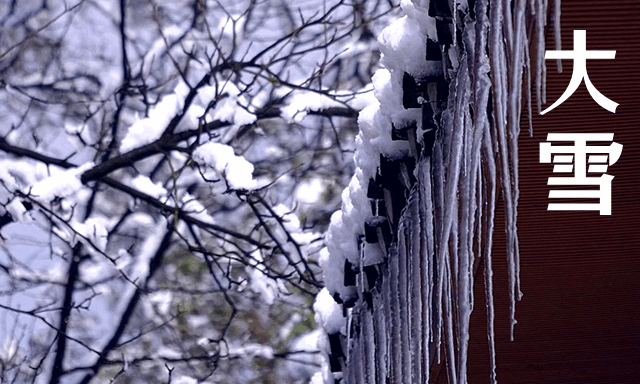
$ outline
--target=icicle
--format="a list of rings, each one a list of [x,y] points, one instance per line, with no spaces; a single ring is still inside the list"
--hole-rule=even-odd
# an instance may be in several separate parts
[[[394,376],[395,374],[394,364],[395,360],[394,354],[397,343],[394,343],[394,319],[394,315],[392,303],[391,274],[391,270],[390,265],[381,271],[387,278],[383,278],[382,290],[384,323],[386,332],[385,343],[386,358],[385,363],[385,370],[390,376]],[[390,249],[390,257],[391,255],[391,247]]]
[[[511,70],[516,75],[513,79],[513,87],[510,104],[511,109],[510,114],[510,147],[511,169],[513,180],[512,194],[513,192],[511,215],[511,251],[513,255],[515,283],[512,288],[515,292],[517,301],[521,300],[522,294],[520,287],[520,269],[517,230],[517,209],[519,197],[519,177],[518,166],[519,162],[518,139],[520,132],[520,128],[521,96],[515,96],[522,94],[522,84],[524,55],[523,52],[527,46],[524,18],[525,10],[525,0],[516,0],[516,20],[515,29],[516,33],[514,42],[515,44],[515,52],[514,59]],[[514,303],[512,324],[515,325],[515,304]]]
[[[535,79],[536,87],[536,95],[537,111],[539,114],[542,110],[541,104],[546,102],[545,98],[546,88],[546,69],[544,57],[545,52],[544,45],[544,28],[546,20],[546,0],[535,0],[535,21],[536,43],[535,51],[536,53],[536,75]]]
[[[391,330],[392,334],[391,353],[391,372],[394,377],[398,378],[398,382],[403,382],[402,347],[400,343],[402,339],[401,329],[402,325],[402,320],[399,315],[401,306],[401,300],[399,294],[399,282],[400,278],[399,271],[399,258],[397,249],[395,244],[390,247],[389,254],[389,277],[391,281],[390,287],[391,307]]]
[[[398,294],[399,311],[395,313],[400,319],[400,339],[397,339],[402,347],[400,355],[401,359],[401,370],[404,381],[408,381],[411,376],[410,371],[411,360],[408,351],[409,344],[410,315],[408,305],[409,298],[408,291],[408,275],[407,266],[408,258],[406,238],[406,223],[404,214],[399,222],[398,229],[398,236],[397,251],[396,255],[398,267]]]
[[[502,0],[501,9],[502,10],[504,23],[502,25],[503,32],[506,43],[507,53],[507,57],[513,55],[514,41],[513,32],[513,23],[511,11],[511,2],[514,0]]]
[[[447,120],[442,130],[451,132],[451,152],[449,156],[449,161],[442,177],[446,180],[445,191],[443,199],[444,211],[443,219],[440,230],[438,248],[438,284],[436,297],[438,298],[438,315],[441,321],[444,314],[447,318],[445,343],[447,343],[449,366],[455,373],[455,367],[450,367],[455,361],[453,355],[453,334],[452,315],[449,308],[452,304],[451,281],[451,276],[455,276],[455,272],[450,271],[450,260],[448,253],[449,240],[455,219],[457,219],[457,202],[456,198],[463,144],[463,126],[460,117],[464,107],[463,103],[464,97],[456,91],[463,90],[468,91],[468,77],[466,67],[466,60],[462,60],[460,68],[455,78],[455,84],[449,88],[453,90],[449,96],[449,105],[455,105],[456,112],[452,118]],[[443,298],[445,302],[444,309],[442,303]]]
[[[363,316],[364,317],[362,327],[362,336],[360,341],[364,346],[364,351],[363,355],[365,371],[365,383],[375,383],[376,379],[375,342],[375,335],[372,314],[370,310],[365,310]]]
[[[532,92],[531,69],[531,63],[529,51],[525,49],[524,51],[525,55],[525,63],[526,75],[525,73],[527,87],[526,88],[526,93],[528,120],[528,128],[529,136],[533,137],[532,107]],[[529,46],[526,42],[524,46]]]
[[[488,9],[488,0],[478,0],[475,4],[476,23],[473,76],[474,76],[474,119],[473,130],[474,136],[471,151],[471,163],[470,167],[471,173],[470,185],[474,191],[480,189],[481,180],[477,178],[481,175],[480,152],[482,144],[482,139],[486,135],[485,131],[488,130],[489,124],[487,113],[487,109],[491,85],[491,81],[488,75],[490,68],[488,57],[486,52],[488,34],[489,22],[487,13]],[[478,246],[479,251],[483,243],[481,238],[482,232],[482,206],[479,201],[473,208],[478,214],[477,236]],[[475,226],[472,220],[471,229]]]
[[[446,317],[446,324],[445,337],[447,356],[447,365],[449,369],[449,384],[457,384],[456,362],[455,353],[455,347],[453,319],[453,304],[452,283],[451,279],[447,279],[444,292],[445,308],[444,316]],[[445,263],[445,272],[447,276],[451,276],[451,272],[448,260]]]
[[[434,332],[435,342],[435,347],[437,363],[441,364],[441,358],[442,342],[444,337],[443,330],[444,326],[443,291],[444,281],[445,277],[444,272],[444,267],[446,254],[446,245],[436,240],[434,246],[434,257],[436,271],[435,276],[434,286],[432,294],[434,298],[436,323]],[[444,208],[445,204],[444,193],[444,182],[446,171],[444,165],[444,156],[442,148],[442,141],[436,140],[432,157],[433,161],[433,179],[434,216],[435,222],[440,224],[434,226],[434,239],[441,239],[443,231],[442,224],[444,221]]]
[[[455,210],[462,216],[455,215],[459,225],[453,226],[452,242],[453,246],[452,256],[457,267],[453,274],[455,277],[457,293],[457,327],[458,367],[458,377],[461,383],[466,383],[466,371],[469,330],[469,320],[471,312],[470,304],[471,296],[469,292],[473,290],[472,281],[472,274],[473,264],[470,260],[471,254],[468,244],[471,231],[469,227],[470,215],[470,190],[469,149],[471,140],[470,117],[468,110],[470,92],[468,88],[460,88],[458,94],[463,108],[456,111],[461,122],[457,129],[464,128],[465,146],[463,168],[458,189],[458,197],[460,208]]]
[[[411,377],[419,380],[423,377],[422,366],[422,341],[421,332],[424,332],[424,323],[429,320],[423,317],[422,308],[426,306],[423,302],[421,293],[423,288],[422,281],[422,268],[424,268],[421,248],[427,245],[421,242],[421,228],[424,222],[421,218],[420,201],[420,193],[417,185],[411,190],[403,216],[406,218],[407,228],[407,237],[406,241],[409,257],[407,261],[408,276],[410,277],[409,290],[409,295],[408,299],[410,304],[409,316],[410,344],[411,355],[410,359],[411,367]]]
[[[517,169],[518,161],[518,139],[520,131],[519,123],[520,119],[520,108],[521,88],[523,73],[523,59],[525,43],[525,27],[524,22],[525,0],[516,0],[515,10],[516,14],[515,19],[512,55],[512,60],[510,64],[511,78],[510,78],[508,122],[510,137],[510,153],[513,183],[513,203],[517,205],[518,195],[517,186],[519,181]]]
[[[463,144],[463,118],[461,118],[462,112],[455,115],[456,122],[442,128],[452,132],[451,154],[447,168],[446,174],[445,199],[448,203],[444,206],[444,218],[440,240],[440,252],[439,261],[445,258],[446,249],[449,242],[449,238],[454,219],[457,215],[457,210],[453,209],[456,198]],[[466,90],[468,85],[468,80],[466,68],[466,63],[463,59],[462,65],[455,79],[456,83],[455,90]],[[464,98],[460,95],[455,95],[449,100],[456,103],[456,111],[462,111],[465,106],[463,103]],[[437,292],[442,292],[442,282],[444,275],[444,265],[440,265],[440,285]]]
[[[555,6],[553,14],[554,33],[555,45],[555,50],[562,50],[561,37],[560,21],[561,7],[561,0],[554,0],[554,4]],[[558,73],[562,73],[563,69],[561,59],[557,59],[557,67]]]
[[[494,155],[489,127],[485,125],[485,134],[483,142],[483,148],[485,153],[487,174],[486,174],[488,194],[487,203],[488,203],[487,210],[486,238],[484,240],[484,254],[483,252],[485,266],[484,279],[487,313],[487,330],[490,354],[491,374],[491,384],[497,384],[494,320],[493,281],[492,258],[491,251],[492,247],[496,193],[496,168],[494,160]]]
[[[434,267],[434,254],[435,248],[433,243],[434,235],[434,215],[432,195],[433,187],[431,175],[431,159],[422,157],[416,168],[416,174],[418,182],[419,204],[419,215],[422,219],[420,229],[420,248],[422,253],[420,265],[422,296],[422,308],[423,328],[422,347],[423,351],[422,362],[424,368],[423,375],[423,379],[419,382],[428,383],[429,381],[430,367],[433,360],[429,350],[429,346],[434,340],[434,324],[432,323],[433,315],[432,307],[434,302],[433,289],[435,283],[433,271]]]
[[[387,216],[389,220],[392,224],[395,223],[394,219],[392,197],[391,192],[389,189],[385,188],[383,189],[383,193],[385,204],[385,205]]]
[[[373,289],[373,311],[375,343],[375,358],[376,384],[383,383],[387,375],[387,362],[389,357],[387,343],[388,338],[387,335],[388,330],[386,326],[387,320],[385,317],[385,298],[383,292],[379,292],[377,287]]]
[[[512,168],[514,161],[513,154],[508,136],[508,131],[515,129],[514,124],[509,124],[508,120],[515,109],[515,104],[508,101],[508,94],[515,91],[508,89],[508,84],[503,83],[502,79],[510,79],[509,73],[515,71],[515,68],[507,68],[506,64],[505,47],[498,43],[495,47],[499,51],[495,53],[498,70],[497,77],[493,79],[499,85],[495,88],[500,90],[499,94],[496,90],[496,99],[498,112],[497,133],[497,144],[500,155],[501,182],[505,203],[507,235],[507,254],[509,275],[510,303],[510,315],[511,319],[510,336],[512,340],[515,325],[516,277],[516,257],[514,248],[515,240],[515,214],[516,204],[514,200],[514,182],[512,172],[518,170]],[[509,25],[510,18],[502,24]],[[509,136],[513,137],[514,131]],[[507,31],[511,28],[507,27]]]

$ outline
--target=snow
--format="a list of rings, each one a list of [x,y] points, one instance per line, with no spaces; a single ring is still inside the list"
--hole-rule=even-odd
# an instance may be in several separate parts
[[[245,98],[240,95],[240,91],[234,84],[226,82],[219,93],[224,97],[216,96],[215,87],[209,87],[204,90],[199,90],[198,99],[202,106],[207,106],[213,100],[217,100],[215,107],[210,114],[213,121],[217,120],[231,123],[237,126],[240,126],[254,123],[257,117],[241,106],[247,104]]]
[[[147,194],[151,196],[156,199],[161,199],[167,196],[167,190],[159,183],[154,183],[150,180],[148,176],[139,174],[131,181],[131,185],[138,190]]]
[[[128,274],[132,281],[143,282],[147,277],[149,273],[149,262],[157,251],[160,244],[167,231],[166,224],[164,219],[160,219],[155,225],[152,232],[148,235],[144,241],[140,246],[137,254],[131,265],[131,269]]]
[[[167,290],[163,290],[150,293],[147,297],[148,302],[159,312],[152,311],[148,311],[149,318],[154,319],[160,323],[164,320],[156,314],[158,313],[164,316],[170,316],[171,304],[173,300],[173,295],[171,291]],[[151,308],[145,308],[148,310]]]
[[[334,300],[327,289],[323,288],[318,294],[314,303],[313,308],[316,315],[316,322],[321,325],[328,334],[333,334],[341,332],[344,332],[344,328],[346,324],[345,318],[342,315],[342,309]]]
[[[18,340],[13,337],[9,336],[10,337],[4,337],[0,346],[0,361],[8,362],[14,359],[14,356],[18,350],[19,345]]]
[[[40,201],[47,204],[56,198],[62,198],[69,197],[77,193],[83,186],[80,177],[84,172],[93,167],[94,163],[87,163],[82,166],[65,170],[60,170],[53,167],[51,171],[52,175],[36,183],[29,193]]]
[[[372,104],[377,103],[377,100],[373,91],[373,84],[369,84],[357,92],[353,99],[347,102],[350,107],[356,110],[361,110]]]
[[[253,178],[252,174],[254,169],[253,165],[241,156],[236,156],[232,147],[221,143],[209,142],[202,145],[195,150],[193,154],[194,160],[202,166],[212,168],[216,171],[218,176],[226,179],[229,185],[233,189],[245,189],[250,190],[257,187],[257,183]]]
[[[403,11],[410,20],[418,21],[418,26],[420,29],[419,34],[425,37],[425,35],[434,40],[437,38],[437,33],[435,19],[428,15],[428,2],[423,0],[423,5],[420,0],[401,0],[400,4]],[[415,32],[414,28],[413,32]]]
[[[13,220],[20,222],[26,222],[30,221],[30,217],[28,214],[26,209],[22,203],[16,198],[13,198],[9,203],[5,205],[6,210],[10,213]]]
[[[22,190],[22,188],[27,188],[35,184],[38,180],[46,176],[47,171],[43,163],[31,164],[20,160],[4,159],[0,159],[0,178],[3,182],[6,189],[12,191]]]
[[[309,382],[309,384],[323,384],[325,383],[322,372],[316,372],[311,378]]]
[[[151,143],[160,138],[163,133],[174,116],[182,109],[183,103],[183,99],[175,94],[171,94],[162,98],[160,102],[152,107],[147,118],[138,119],[128,130],[120,145],[120,151],[123,153],[142,146]]]
[[[316,328],[315,330],[299,336],[291,343],[290,350],[297,351],[318,352],[318,340],[321,335],[322,330]]]
[[[426,48],[426,36],[420,30],[420,25],[417,20],[404,16],[394,22],[389,26],[383,30],[378,39],[382,53],[382,62],[386,68],[392,68],[399,71],[404,71],[421,76],[429,74],[429,67],[425,66]],[[403,54],[398,54],[398,52],[403,52]]]
[[[187,213],[191,217],[199,220],[205,223],[213,224],[214,222],[213,218],[207,211],[203,204],[197,199],[193,196],[188,193],[185,193],[181,200],[182,205],[181,208],[183,212]]]
[[[174,380],[172,380],[173,383],[178,384],[197,384],[200,382],[196,379],[188,376],[181,376]]]
[[[241,346],[229,347],[229,356],[232,357],[250,358],[255,357],[262,357],[266,359],[273,359],[274,351],[272,347],[264,345],[253,343],[248,343]]]
[[[252,256],[255,261],[256,265],[244,267],[249,279],[249,288],[256,293],[260,294],[262,301],[269,305],[273,304],[275,299],[280,296],[279,287],[276,280],[269,277],[264,273],[265,269],[263,262],[263,258],[260,251],[253,251]]]
[[[107,232],[108,221],[102,217],[92,217],[83,222],[72,222],[72,227],[77,233],[90,241],[92,245],[96,247],[98,251],[105,253],[108,239],[108,230]]]
[[[309,111],[318,111],[332,107],[344,107],[343,104],[328,96],[318,92],[306,91],[302,91],[298,92],[294,92],[291,97],[291,102],[281,110],[281,116],[289,123],[300,123]]]
[[[305,180],[298,184],[295,194],[297,201],[304,204],[313,204],[319,202],[324,192],[325,188],[324,181],[319,178],[314,178],[307,180]]]

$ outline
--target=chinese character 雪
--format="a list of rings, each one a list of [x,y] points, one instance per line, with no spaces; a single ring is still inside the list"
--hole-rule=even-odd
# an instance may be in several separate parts
[[[554,173],[574,174],[572,176],[560,177],[550,177],[547,185],[586,186],[599,186],[598,190],[593,189],[577,190],[550,190],[549,198],[598,198],[600,203],[552,203],[548,204],[548,210],[599,210],[601,215],[611,215],[611,183],[614,176],[606,174],[608,166],[612,165],[619,159],[623,146],[618,143],[613,142],[614,133],[548,133],[547,142],[540,143],[540,163],[551,163],[553,153]],[[612,142],[608,146],[587,145],[587,141]],[[551,145],[551,141],[573,142],[573,145]],[[586,176],[589,174],[600,174],[600,176]]]

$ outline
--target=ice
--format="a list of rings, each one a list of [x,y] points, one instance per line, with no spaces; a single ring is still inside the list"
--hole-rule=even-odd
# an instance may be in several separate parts
[[[554,0],[554,9],[552,14],[553,20],[553,25],[555,46],[555,50],[562,50],[561,37],[560,19],[561,11],[561,0]],[[562,67],[562,63],[560,59],[557,59],[557,70],[560,74],[563,70]]]
[[[385,252],[381,248],[379,244],[371,244],[365,243],[363,249],[363,266],[366,266],[378,264],[384,262],[385,256]]]

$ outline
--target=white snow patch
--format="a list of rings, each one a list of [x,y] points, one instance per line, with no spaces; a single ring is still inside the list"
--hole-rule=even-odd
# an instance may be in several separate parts
[[[274,352],[272,347],[264,345],[254,343],[250,343],[242,346],[232,347],[229,348],[229,355],[235,357],[249,358],[252,357],[262,357],[266,359],[273,359]]]
[[[165,290],[163,291],[158,291],[151,293],[153,294],[148,295],[148,299],[152,306],[156,308],[160,314],[165,315],[169,315],[173,296],[171,291]],[[152,318],[157,316],[152,312]],[[160,321],[162,319],[157,319]]]
[[[348,101],[348,105],[352,108],[357,110],[361,110],[365,108],[370,105],[378,102],[373,91],[373,84],[369,84],[357,92],[355,96],[352,100]]]
[[[290,97],[291,101],[292,102],[281,110],[281,116],[289,123],[298,123],[302,121],[309,111],[318,111],[332,107],[344,107],[343,104],[326,95],[317,92],[307,91],[303,91],[301,92],[294,92]]]
[[[291,343],[290,350],[297,351],[302,351],[315,352],[319,350],[318,345],[318,340],[322,332],[319,328],[308,333],[302,335],[297,338]]]
[[[190,109],[196,107],[192,113],[196,118],[203,115],[205,110],[211,102],[215,103],[213,108],[209,113],[209,120],[213,121],[217,120],[231,123],[237,126],[240,126],[254,123],[257,119],[256,115],[241,106],[248,105],[246,98],[240,94],[241,92],[234,83],[226,82],[222,87],[210,86],[206,86],[198,90],[198,93]]]
[[[173,383],[178,384],[198,384],[198,380],[194,378],[187,376],[182,376],[177,379],[178,380],[173,381]]]
[[[324,184],[322,180],[318,178],[314,178],[310,180],[305,180],[299,184],[296,190],[296,200],[301,203],[308,204],[313,204],[319,201],[324,191]]]
[[[309,382],[309,384],[324,384],[325,382],[323,378],[322,372],[318,371],[320,372],[316,372],[311,378]]]
[[[36,183],[31,190],[31,195],[35,196],[40,201],[47,204],[57,197],[62,198],[71,196],[77,193],[83,186],[80,180],[80,175],[95,165],[91,162],[78,167],[60,171],[56,169],[52,169],[52,175]]]
[[[264,273],[264,265],[262,264],[263,258],[260,251],[255,251],[252,255],[256,262],[256,265],[245,267],[245,270],[249,277],[249,285],[252,291],[261,295],[262,300],[268,305],[272,305],[276,297],[279,297],[279,286],[276,280],[269,277]]]
[[[342,314],[342,309],[335,301],[326,288],[324,288],[317,294],[313,308],[316,315],[316,322],[322,325],[325,331],[329,334],[339,333],[346,323],[345,319]]]
[[[31,222],[31,217],[21,201],[14,197],[9,203],[5,205],[6,210],[10,213],[13,219],[18,222]]]
[[[209,142],[199,147],[194,151],[193,156],[194,160],[199,164],[203,166],[208,166],[216,170],[219,175],[227,180],[230,187],[234,189],[253,189],[258,186],[252,175],[254,169],[253,164],[247,161],[244,157],[235,155],[232,147],[221,143]]]
[[[133,262],[131,274],[129,274],[132,280],[140,282],[145,280],[149,272],[149,263],[157,251],[162,240],[167,231],[164,219],[161,219],[156,225],[153,232],[147,236],[144,242],[140,247],[137,256]]]
[[[147,175],[137,175],[131,182],[132,186],[140,191],[145,193],[157,199],[161,199],[167,196],[167,191],[160,182],[154,184]]]
[[[124,153],[155,141],[159,139],[171,120],[179,113],[183,105],[183,99],[174,93],[161,98],[163,99],[149,111],[149,117],[138,120],[131,126],[122,141],[120,147],[120,152]]]
[[[426,44],[426,36],[421,32],[419,23],[409,17],[405,16],[394,22],[383,30],[378,39],[383,54],[382,61],[387,68],[393,68],[401,71],[403,70],[412,74],[424,75],[425,70]]]
[[[73,229],[80,235],[88,240],[101,252],[105,253],[108,239],[108,235],[107,226],[108,222],[106,218],[102,217],[92,217],[82,223],[78,222],[72,222]]]
[[[187,193],[182,197],[182,205],[181,209],[190,216],[201,221],[206,223],[213,224],[214,222],[213,218],[209,214],[203,204],[193,196]]]

